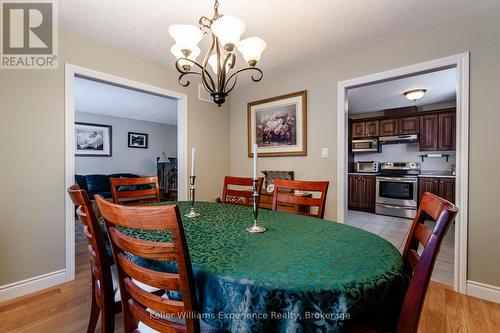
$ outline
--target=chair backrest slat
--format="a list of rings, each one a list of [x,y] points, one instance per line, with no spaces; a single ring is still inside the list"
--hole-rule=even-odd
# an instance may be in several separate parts
[[[192,268],[183,228],[178,207],[174,205],[168,206],[154,206],[145,207],[120,205],[108,202],[98,194],[96,200],[102,215],[105,220],[112,247],[113,253],[117,266],[125,325],[125,332],[135,332],[139,320],[149,327],[162,332],[200,332],[199,320],[194,316],[185,319],[184,324],[174,322],[162,317],[158,318],[150,315],[146,308],[160,310],[167,313],[195,313],[198,309],[196,301]],[[135,229],[169,231],[173,241],[157,243],[127,236],[117,228],[117,226]],[[174,273],[159,272],[140,266],[127,257],[126,252],[133,255],[162,260],[168,260],[177,264],[178,272]],[[139,287],[132,279],[153,287],[166,290],[175,290],[182,292],[182,302],[176,302],[164,299]]]
[[[185,326],[181,324],[161,318],[157,318],[147,311],[140,305],[132,299],[127,304],[129,309],[131,313],[137,320],[141,321],[151,328],[160,332],[176,333],[179,332],[179,333],[188,332]],[[134,332],[138,332],[137,330]]]
[[[418,325],[425,297],[434,265],[443,239],[446,233],[450,227],[458,212],[458,208],[446,200],[428,192],[425,192],[421,199],[419,208],[410,230],[403,254],[406,273],[411,277],[400,314],[397,329],[397,333],[416,333],[418,329]],[[431,219],[437,222],[431,233],[424,226],[425,221]],[[419,246],[423,246],[423,250],[420,255],[418,254]]]
[[[317,213],[310,213],[300,212],[300,214],[319,218],[324,218],[325,207],[326,199],[329,183],[328,181],[305,181],[293,180],[275,179],[274,184],[275,187],[273,195],[273,202],[272,209],[276,211],[280,210],[280,203],[285,203],[306,206],[313,207],[317,207]],[[311,198],[298,196],[291,192],[289,191],[302,191],[319,192],[321,196],[318,198]],[[284,192],[288,190],[289,192]]]
[[[160,197],[159,185],[157,176],[149,176],[151,177],[128,178],[110,178],[110,182],[113,200],[114,203],[119,204],[140,204],[150,202],[159,202],[161,198]],[[142,188],[139,186],[146,186],[151,188]],[[136,187],[136,189],[132,188]]]
[[[251,206],[253,203],[253,182],[252,178],[241,177],[225,176],[224,181],[223,193],[220,202],[246,206]],[[260,195],[262,187],[263,179],[261,176],[258,180],[257,187],[259,195]],[[232,186],[243,186],[249,188],[248,190],[239,189],[235,189],[229,188]]]
[[[121,267],[123,271],[126,275],[143,283],[150,286],[165,290],[181,291],[181,283],[180,278],[178,274],[170,273],[160,272],[143,267],[134,263],[128,259],[126,257],[122,252],[117,255],[117,260]]]
[[[175,252],[175,246],[171,243],[161,243],[141,240],[141,241],[125,235],[119,232],[113,227],[109,229],[109,235],[117,245],[125,251],[134,255],[145,258],[154,260],[167,261],[175,261],[176,257]],[[137,246],[138,241],[142,246]]]
[[[124,282],[126,288],[128,293],[130,294],[132,298],[145,307],[152,309],[159,313],[163,313],[176,314],[182,312],[184,309],[184,303],[181,301],[167,299],[147,292],[142,289],[135,284],[131,279],[127,277]]]

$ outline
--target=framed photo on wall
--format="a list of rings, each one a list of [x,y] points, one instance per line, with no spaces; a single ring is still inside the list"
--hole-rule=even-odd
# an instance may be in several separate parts
[[[303,156],[307,155],[307,91],[305,90],[289,94],[248,103],[247,107],[248,127],[248,156],[253,157],[253,144],[258,144],[258,157],[275,156]]]
[[[94,124],[91,123],[75,122],[75,156],[93,156],[108,157],[112,156],[112,126],[108,125]]]
[[[148,147],[148,134],[142,133],[140,133],[128,132],[128,147],[131,148],[138,148],[147,149]]]

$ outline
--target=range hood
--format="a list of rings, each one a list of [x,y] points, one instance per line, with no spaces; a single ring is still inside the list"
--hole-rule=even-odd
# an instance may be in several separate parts
[[[418,143],[419,139],[418,134],[414,134],[410,135],[406,135],[390,136],[385,136],[379,137],[379,143],[382,144],[388,144],[409,143]]]

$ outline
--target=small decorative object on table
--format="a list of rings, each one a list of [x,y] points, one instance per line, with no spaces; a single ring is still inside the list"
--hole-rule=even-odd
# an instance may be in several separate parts
[[[252,227],[245,228],[247,232],[254,233],[261,233],[266,231],[266,228],[262,227],[257,224],[259,204],[259,192],[257,186],[258,182],[257,171],[257,154],[255,153],[253,157],[253,177],[252,181],[253,187],[253,207],[252,205],[254,219],[254,223]],[[254,144],[253,152],[257,152],[257,144]]]
[[[184,215],[186,216],[184,217],[193,218],[200,216],[200,214],[196,212],[195,212],[194,208],[195,198],[195,179],[196,177],[194,172],[195,168],[195,149],[193,146],[192,151],[192,163],[191,167],[190,186],[190,211]]]
[[[290,180],[294,180],[294,171],[261,171],[264,175],[265,176],[264,181],[264,188],[265,186],[267,192],[270,193],[274,192],[274,179],[278,178],[281,179]]]

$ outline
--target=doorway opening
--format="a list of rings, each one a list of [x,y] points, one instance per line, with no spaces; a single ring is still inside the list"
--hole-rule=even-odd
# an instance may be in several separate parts
[[[341,82],[338,86],[339,101],[338,110],[339,155],[338,174],[338,220],[366,229],[388,239],[399,249],[403,247],[411,220],[418,206],[420,195],[427,191],[433,192],[455,203],[459,207],[460,212],[444,243],[434,270],[433,279],[439,282],[452,285],[455,291],[466,293],[468,174],[468,70],[468,55],[467,53]],[[414,101],[405,96],[403,92],[425,88],[424,97]]]
[[[143,176],[158,176],[161,195],[164,200],[185,200],[187,191],[186,171],[187,131],[187,96],[160,88],[67,64],[65,81],[66,113],[66,155],[65,188],[77,183],[88,192],[91,200],[97,194],[110,198],[109,180],[110,176],[131,178]],[[79,221],[75,221],[74,208],[70,199],[66,195],[66,281],[74,280],[75,276],[75,264],[76,246],[85,242]]]

